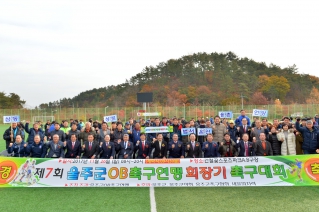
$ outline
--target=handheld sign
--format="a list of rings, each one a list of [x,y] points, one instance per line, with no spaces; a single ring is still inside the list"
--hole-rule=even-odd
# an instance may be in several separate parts
[[[143,112],[139,112],[138,111],[137,116],[161,116],[161,112],[147,112],[141,113]]]
[[[197,131],[197,135],[200,136],[206,136],[208,134],[212,134],[212,128],[198,128]]]
[[[264,110],[254,109],[252,115],[253,116],[264,117],[268,117],[268,110]]]
[[[106,123],[111,122],[117,122],[118,118],[117,120],[117,115],[113,115],[109,116],[104,116],[104,122],[108,122]]]
[[[181,130],[181,134],[182,136],[192,134],[192,133],[196,134],[196,129],[194,128],[182,128]]]
[[[20,116],[18,115],[13,115],[11,116],[3,116],[3,123],[11,123],[20,122]]]
[[[141,132],[144,133],[158,133],[173,132],[173,127],[171,126],[161,126],[157,127],[141,127]]]
[[[220,118],[224,118],[231,119],[233,118],[233,114],[232,111],[219,111],[219,114]]]

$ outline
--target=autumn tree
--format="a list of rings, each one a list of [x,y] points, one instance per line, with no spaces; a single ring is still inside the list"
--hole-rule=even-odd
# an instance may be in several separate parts
[[[250,101],[251,104],[256,105],[264,105],[268,104],[267,98],[260,92],[255,92],[252,96],[252,97]]]
[[[281,76],[280,77],[275,75],[271,76],[271,78],[270,76],[261,89],[261,91],[271,98],[272,99],[284,99],[286,95],[290,88],[290,85],[288,81],[285,77]]]
[[[305,101],[309,104],[319,104],[319,92],[317,88],[313,87],[310,93],[310,95],[308,99]]]

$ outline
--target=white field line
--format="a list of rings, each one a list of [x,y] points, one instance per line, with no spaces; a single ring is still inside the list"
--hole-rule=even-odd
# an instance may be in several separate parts
[[[150,200],[151,208],[151,212],[157,212],[156,207],[155,193],[154,188],[152,185],[150,188]]]

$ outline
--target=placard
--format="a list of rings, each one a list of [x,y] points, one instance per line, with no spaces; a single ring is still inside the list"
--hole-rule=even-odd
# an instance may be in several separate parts
[[[193,134],[191,133],[196,134],[196,128],[182,128],[181,130],[181,134],[182,136],[191,134]]]
[[[264,110],[254,109],[252,115],[252,116],[263,117],[268,117],[268,110]]]
[[[219,114],[220,118],[233,119],[233,112],[231,111],[220,111]]]
[[[12,115],[10,116],[3,116],[3,123],[13,123],[20,122],[20,116],[18,115]]]
[[[118,115],[112,115],[108,116],[104,116],[104,122],[108,122],[106,123],[111,122],[117,122],[118,121],[117,116]]]
[[[208,134],[212,134],[212,128],[197,128],[197,135],[200,136],[206,136]]]
[[[141,113],[143,112],[139,112],[138,111],[137,116],[161,116],[161,112],[147,112]]]

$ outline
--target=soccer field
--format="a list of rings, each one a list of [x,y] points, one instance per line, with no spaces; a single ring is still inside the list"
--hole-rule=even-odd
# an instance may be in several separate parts
[[[151,203],[156,206],[156,211],[160,212],[199,211],[318,211],[319,205],[319,187],[232,187],[182,188],[178,187],[164,188],[154,188],[155,201],[151,201],[150,196],[150,188],[142,188],[4,188],[0,189],[1,202],[0,207],[1,211],[100,211],[143,212],[151,211]],[[2,136],[8,125],[0,125],[1,138],[0,143],[0,150],[5,150],[5,143]]]

